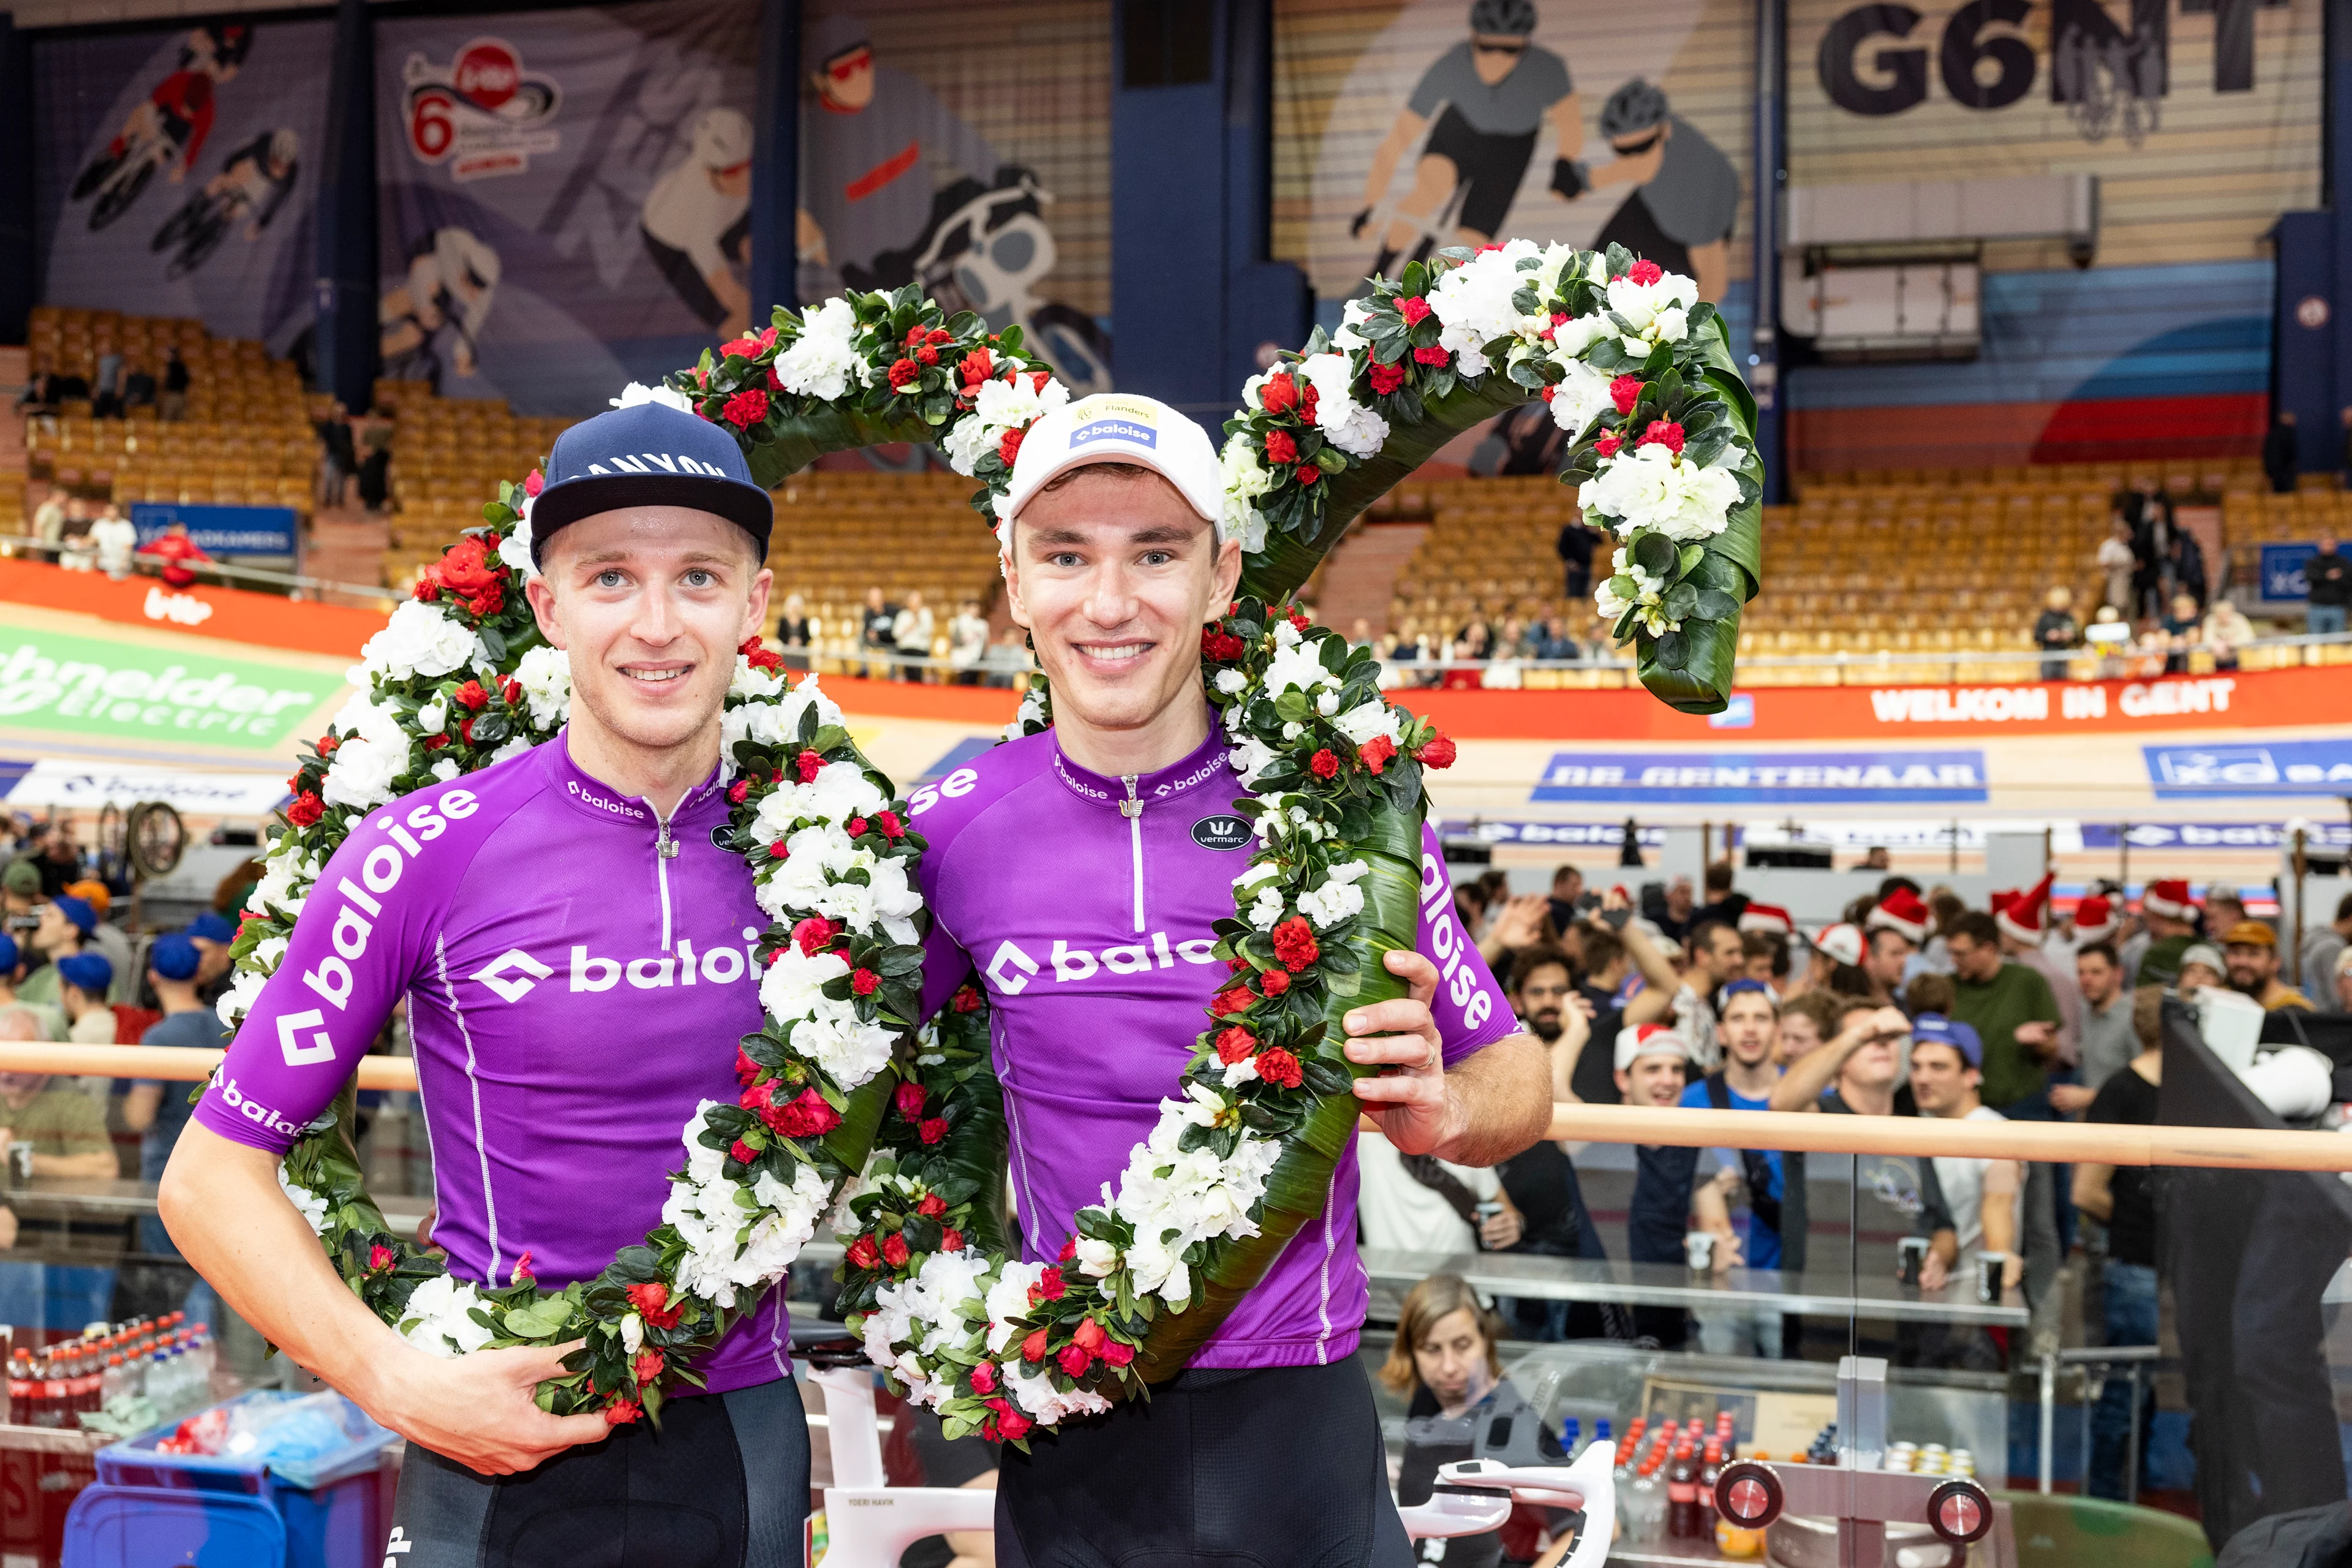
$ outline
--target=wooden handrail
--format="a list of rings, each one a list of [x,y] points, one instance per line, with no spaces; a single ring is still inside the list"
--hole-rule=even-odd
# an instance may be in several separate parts
[[[2352,1137],[2306,1131],[1984,1120],[1967,1121],[1557,1103],[1547,1136],[1555,1140],[1627,1144],[1755,1148],[1808,1152],[2018,1159],[2036,1162],[2338,1172],[2352,1171]],[[0,1070],[190,1081],[209,1078],[225,1053],[214,1050],[0,1040]],[[358,1063],[359,1085],[366,1089],[415,1090],[417,1079],[413,1058],[366,1057]]]

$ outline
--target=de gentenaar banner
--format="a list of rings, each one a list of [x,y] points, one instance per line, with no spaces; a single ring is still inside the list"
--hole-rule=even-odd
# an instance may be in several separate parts
[[[1395,276],[1405,262],[1445,247],[1517,237],[1596,248],[1614,242],[1696,279],[1701,297],[1723,308],[1736,347],[1744,343],[1748,316],[1753,8],[1742,0],[1657,0],[1632,8],[1604,1],[1327,0],[1327,4],[1276,8],[1273,253],[1307,269],[1328,328],[1371,272]],[[1458,443],[1474,472],[1556,472],[1563,438],[1539,402],[1494,421],[1482,440]]]
[[[610,7],[385,18],[375,23],[381,268],[380,345],[385,376],[433,383],[445,396],[505,398],[525,415],[594,413],[629,380],[651,383],[748,322],[751,121],[758,8],[727,0],[667,0]]]
[[[315,209],[326,115],[331,23],[263,19],[39,37],[34,47],[36,243],[43,301],[152,316],[200,318],[215,336],[262,340],[282,353],[310,328],[316,265]]]

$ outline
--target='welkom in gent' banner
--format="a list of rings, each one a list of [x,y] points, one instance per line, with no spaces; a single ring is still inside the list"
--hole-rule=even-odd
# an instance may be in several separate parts
[[[191,742],[258,751],[278,747],[342,687],[332,675],[247,660],[187,655],[163,648],[0,627],[0,725],[149,742]]]

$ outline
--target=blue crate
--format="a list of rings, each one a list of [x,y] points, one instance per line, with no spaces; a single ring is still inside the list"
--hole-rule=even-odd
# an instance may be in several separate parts
[[[386,1527],[378,1479],[383,1449],[394,1436],[345,1400],[343,1425],[350,1442],[300,1467],[301,1485],[273,1470],[257,1456],[165,1455],[154,1447],[177,1424],[100,1450],[96,1457],[98,1480],[77,1498],[67,1519],[63,1568],[153,1568],[163,1563],[190,1568],[366,1568],[379,1561]],[[256,1391],[226,1405],[297,1397],[273,1391]]]

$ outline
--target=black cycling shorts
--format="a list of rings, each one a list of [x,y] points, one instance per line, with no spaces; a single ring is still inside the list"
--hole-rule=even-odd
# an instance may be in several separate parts
[[[1535,129],[1520,134],[1497,134],[1476,132],[1450,103],[1440,114],[1424,144],[1423,154],[1447,158],[1456,168],[1462,202],[1455,219],[1456,226],[1491,237],[1500,236],[1534,150],[1538,133]]]
[[[1007,1444],[1002,1453],[996,1518],[996,1560],[1001,1568],[1173,1568],[1198,1563],[1275,1568],[1410,1568],[1413,1554],[1390,1490],[1382,1432],[1364,1372],[1351,1358],[1327,1366],[1189,1371],[1154,1390],[1150,1398],[1033,1438],[1027,1457]]]
[[[810,1498],[810,1451],[803,1407],[794,1382],[787,1378],[724,1394],[679,1397],[665,1405],[661,1430],[641,1424],[622,1427],[599,1443],[575,1447],[521,1475],[488,1478],[412,1443],[403,1463],[390,1543],[402,1568],[799,1568],[804,1558],[804,1523]]]

